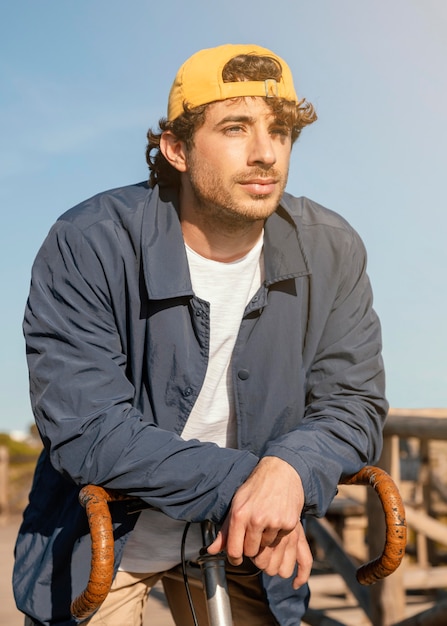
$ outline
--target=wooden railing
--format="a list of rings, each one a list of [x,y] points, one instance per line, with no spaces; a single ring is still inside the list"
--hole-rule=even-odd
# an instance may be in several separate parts
[[[331,598],[344,595],[349,604],[353,595],[367,619],[374,626],[447,626],[447,620],[447,489],[447,409],[391,409],[384,430],[384,446],[382,455],[377,465],[389,474],[398,487],[404,501],[409,540],[407,546],[407,554],[401,566],[393,574],[364,591],[356,589],[355,583],[345,572],[350,566],[343,566],[341,557],[332,558],[333,546],[324,550],[325,561],[330,563],[335,574],[311,577],[310,584],[314,598],[331,605]],[[343,486],[328,513],[328,519],[323,521],[328,532],[333,531],[333,542],[355,563],[370,558],[382,550],[385,533],[383,513],[379,502],[371,490]],[[319,620],[315,619],[312,624],[329,624],[325,614],[337,616],[336,612],[328,610]]]
[[[438,589],[447,587],[447,567],[438,563],[436,551],[447,546],[447,526],[433,509],[433,493],[438,492],[438,500],[443,500],[447,511],[447,499],[445,484],[436,473],[434,466],[434,453],[435,441],[439,447],[438,458],[447,462],[447,409],[391,409],[384,429],[384,449],[378,465],[390,474],[402,493],[405,504],[407,522],[415,551],[392,576],[379,583],[372,589],[374,613],[372,623],[376,626],[402,625],[411,626],[426,624],[447,624],[447,603],[442,606],[438,603],[431,611],[431,615],[420,613],[413,618],[405,618],[408,608],[406,604],[406,592],[413,589]],[[368,534],[369,551],[373,554],[381,544],[382,519],[375,500],[368,493],[367,502],[368,528],[375,531]],[[415,458],[419,466],[414,476],[409,481],[405,475],[401,477],[401,469],[404,465],[402,457],[403,440],[414,446]],[[433,616],[434,609],[438,614],[437,618]],[[444,442],[446,451],[443,456]]]

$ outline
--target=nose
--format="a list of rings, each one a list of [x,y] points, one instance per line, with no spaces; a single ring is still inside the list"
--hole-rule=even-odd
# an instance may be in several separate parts
[[[252,133],[248,157],[248,165],[266,165],[270,166],[276,163],[276,153],[271,134],[267,129],[260,129],[258,128]]]

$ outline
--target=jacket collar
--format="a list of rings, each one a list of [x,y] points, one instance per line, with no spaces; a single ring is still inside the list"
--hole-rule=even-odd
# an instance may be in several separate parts
[[[189,270],[177,208],[178,198],[176,190],[171,188],[160,188],[156,186],[149,195],[144,211],[142,223],[142,253],[144,277],[149,298],[159,300],[193,295]],[[285,193],[277,210],[266,222],[264,242],[265,285],[269,285],[284,280],[310,274],[306,256],[303,249],[298,226],[299,218],[291,208],[292,197]]]

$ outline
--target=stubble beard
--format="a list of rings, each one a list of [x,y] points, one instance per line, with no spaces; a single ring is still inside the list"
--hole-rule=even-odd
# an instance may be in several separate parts
[[[207,226],[233,232],[245,229],[255,222],[264,221],[276,210],[285,188],[288,176],[282,176],[273,168],[266,169],[260,168],[255,168],[251,171],[233,175],[229,185],[212,171],[202,167],[198,170],[192,165],[189,172],[189,181],[196,213]],[[271,178],[278,180],[276,193],[268,195],[242,194],[243,200],[239,201],[234,196],[231,190],[237,191],[240,184],[258,177]]]

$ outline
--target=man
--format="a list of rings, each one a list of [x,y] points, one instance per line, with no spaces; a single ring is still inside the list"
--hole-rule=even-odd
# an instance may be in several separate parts
[[[128,516],[124,503],[113,503],[116,575],[110,595],[88,624],[140,625],[148,590],[162,578],[177,624],[191,624],[177,587],[166,573],[178,565],[185,521],[194,522],[185,547],[189,558],[196,559],[200,545],[197,522],[210,519],[222,527],[209,552],[227,551],[234,623],[296,625],[306,610],[312,558],[300,520],[305,514],[324,515],[341,478],[378,459],[386,409],[379,323],[373,310],[364,249],[359,237],[341,217],[304,198],[296,199],[285,192],[292,145],[303,127],[317,119],[312,106],[298,99],[288,65],[271,51],[252,45],[226,45],[194,54],[179,70],[170,92],[167,118],[160,121],[160,133],[148,132],[147,160],[151,171],[150,184],[135,185],[98,195],[66,213],[55,224],[36,259],[24,323],[34,412],[44,445],[16,547],[14,582],[17,605],[28,616],[26,624],[70,625],[69,603],[86,585],[89,562],[88,528],[77,498],[81,485],[97,484],[135,496],[153,508]],[[239,576],[251,568],[255,574]]]

